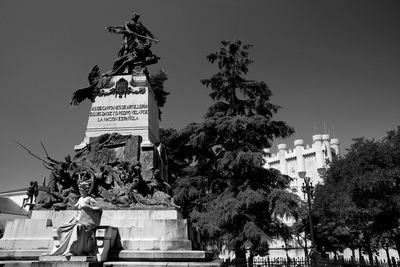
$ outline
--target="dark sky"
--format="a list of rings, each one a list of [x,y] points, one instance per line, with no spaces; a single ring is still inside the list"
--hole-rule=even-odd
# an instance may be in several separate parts
[[[2,96],[0,100],[1,123],[0,164],[1,191],[24,187],[33,179],[41,181],[48,174],[39,161],[29,155],[13,142],[18,140],[43,157],[40,141],[44,142],[49,153],[56,159],[62,159],[64,155],[73,153],[73,146],[83,141],[90,106],[87,102],[75,109],[69,107],[69,99],[74,90],[87,86],[87,76],[94,64],[98,64],[103,72],[111,68],[121,43],[120,37],[107,32],[103,27],[120,25],[129,19],[132,11],[140,13],[142,22],[161,42],[153,47],[153,52],[161,57],[160,63],[150,68],[153,73],[163,68],[169,75],[166,87],[171,93],[163,110],[162,127],[182,128],[188,123],[200,120],[210,103],[209,90],[200,84],[200,79],[207,78],[217,69],[206,61],[206,55],[219,49],[221,40],[240,40],[254,45],[250,53],[255,62],[250,69],[249,78],[267,82],[274,94],[272,102],[283,107],[275,118],[287,122],[296,129],[296,134],[287,140],[291,148],[295,138],[303,138],[309,145],[316,128],[318,133],[328,132],[340,139],[342,151],[350,145],[353,137],[382,138],[386,132],[399,125],[400,47],[400,1],[337,0],[297,1],[232,1],[212,0],[186,1],[182,0],[136,1],[10,1],[0,0],[0,85]]]

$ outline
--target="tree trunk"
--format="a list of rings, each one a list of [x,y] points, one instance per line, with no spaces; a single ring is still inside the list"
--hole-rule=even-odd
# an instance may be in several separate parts
[[[351,248],[352,254],[352,261],[355,261],[355,257],[356,259],[355,254],[355,249],[353,248]]]
[[[389,247],[387,246],[385,246],[384,249],[386,253],[388,263],[389,267],[392,267],[391,261],[389,253]]]
[[[254,254],[250,249],[250,253],[248,261],[248,265],[249,267],[253,267]]]
[[[304,248],[303,246],[304,251],[305,259],[308,259],[309,257],[307,245],[307,238],[305,233],[304,232],[305,237],[304,238]],[[298,237],[298,241],[299,239],[298,243],[301,244],[300,239],[301,238],[299,233]]]
[[[397,235],[394,237],[393,238],[396,248],[396,249],[398,253],[399,258],[400,256],[400,236]]]
[[[373,263],[373,253],[369,242],[366,242],[365,247],[365,251],[367,252],[368,256],[369,264],[372,265]]]
[[[246,262],[246,254],[244,249],[237,248],[236,250],[235,248],[235,259],[236,261],[241,263]]]
[[[363,265],[364,261],[362,254],[362,249],[363,248],[359,247],[359,261],[361,265],[362,263]]]

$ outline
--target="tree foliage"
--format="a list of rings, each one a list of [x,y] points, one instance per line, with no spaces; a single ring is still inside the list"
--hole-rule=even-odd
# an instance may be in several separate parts
[[[166,102],[166,98],[170,93],[164,90],[164,83],[168,78],[167,73],[162,70],[161,70],[155,74],[152,74],[149,79],[149,82],[153,90],[159,113],[159,119],[161,119],[161,115],[162,113],[160,109],[161,108],[163,107]]]
[[[209,108],[202,122],[190,124],[177,134],[168,134],[169,150],[178,164],[174,193],[176,202],[182,205],[185,214],[191,218],[209,244],[219,245],[223,244],[236,251],[238,258],[246,246],[250,246],[256,251],[265,252],[271,239],[280,236],[290,237],[288,227],[280,221],[281,216],[296,215],[294,211],[298,203],[298,197],[286,190],[291,178],[281,175],[278,171],[262,168],[265,162],[263,149],[269,147],[274,138],[289,136],[294,130],[284,122],[271,120],[280,107],[270,103],[271,92],[266,83],[245,79],[252,61],[248,56],[249,45],[243,44],[239,41],[234,42],[224,41],[220,50],[207,56],[209,62],[218,66],[218,72],[208,79],[202,79],[202,84],[211,89],[210,97],[215,101]]]
[[[379,141],[360,138],[356,139],[345,156],[333,162],[329,171],[324,185],[320,186],[317,190],[314,208],[314,214],[318,220],[318,240],[321,245],[332,251],[339,250],[345,246],[352,248],[362,248],[372,259],[372,254],[383,244],[395,244],[396,249],[400,252],[400,230],[399,226],[400,218],[400,126],[397,129],[389,132],[386,137]],[[390,240],[382,241],[383,236]]]

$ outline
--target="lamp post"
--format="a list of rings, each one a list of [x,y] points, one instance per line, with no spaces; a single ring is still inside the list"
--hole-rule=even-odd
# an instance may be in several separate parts
[[[304,182],[301,189],[304,195],[304,199],[308,200],[307,201],[308,207],[309,223],[311,242],[311,252],[314,248],[315,244],[314,236],[312,219],[311,212],[312,203],[311,202],[314,196],[313,194],[314,188],[314,187],[311,181],[310,177],[306,177],[306,173],[304,170],[303,172],[299,172],[299,177],[304,179]]]
[[[311,181],[310,183],[310,177],[304,177],[304,182],[302,187],[302,191],[305,199],[307,197],[308,210],[309,216],[309,222],[311,241],[311,249],[313,249],[315,245],[314,235],[313,230],[313,226],[311,212],[312,207],[311,205],[312,203],[311,202],[314,196],[313,191],[314,191],[314,187],[312,183]]]
[[[282,248],[284,248],[286,255],[286,265],[289,266],[290,266],[290,258],[288,252],[291,248],[292,246],[289,244],[288,243],[286,239],[285,241],[285,245],[282,245]]]

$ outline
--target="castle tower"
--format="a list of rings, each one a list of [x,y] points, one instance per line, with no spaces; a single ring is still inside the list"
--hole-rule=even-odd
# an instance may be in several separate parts
[[[328,134],[323,134],[322,136],[324,149],[325,151],[325,159],[328,159],[330,163],[332,161],[332,157],[330,141],[330,135]]]
[[[287,145],[285,144],[279,144],[278,147],[278,154],[280,165],[280,172],[285,175],[289,174],[288,173],[288,165],[286,159],[287,149]]]
[[[306,172],[306,175],[309,176],[314,184],[322,182],[322,178],[318,172],[319,169],[328,167],[326,160],[332,161],[332,159],[338,156],[340,151],[339,148],[339,139],[330,139],[330,134],[318,134],[313,136],[313,142],[312,146],[308,145],[305,145],[303,139],[298,139],[294,141],[294,150],[288,150],[287,144],[279,144],[278,147],[277,154],[272,154],[270,148],[263,150],[266,154],[265,161],[265,167],[279,170],[283,174],[291,176],[294,180],[293,184],[291,184],[291,188],[296,190],[301,197],[301,187],[302,182],[298,174],[300,172]]]
[[[324,155],[322,149],[322,135],[318,134],[313,136],[313,146],[312,146],[315,151],[316,167],[318,168],[322,168],[324,165]]]
[[[330,145],[332,152],[336,155],[340,155],[339,144],[339,139],[333,138],[335,139],[331,139],[330,141]]]
[[[297,166],[297,173],[301,172],[305,172],[305,160],[303,155],[304,147],[304,142],[302,139],[298,139],[294,141],[295,150]]]

